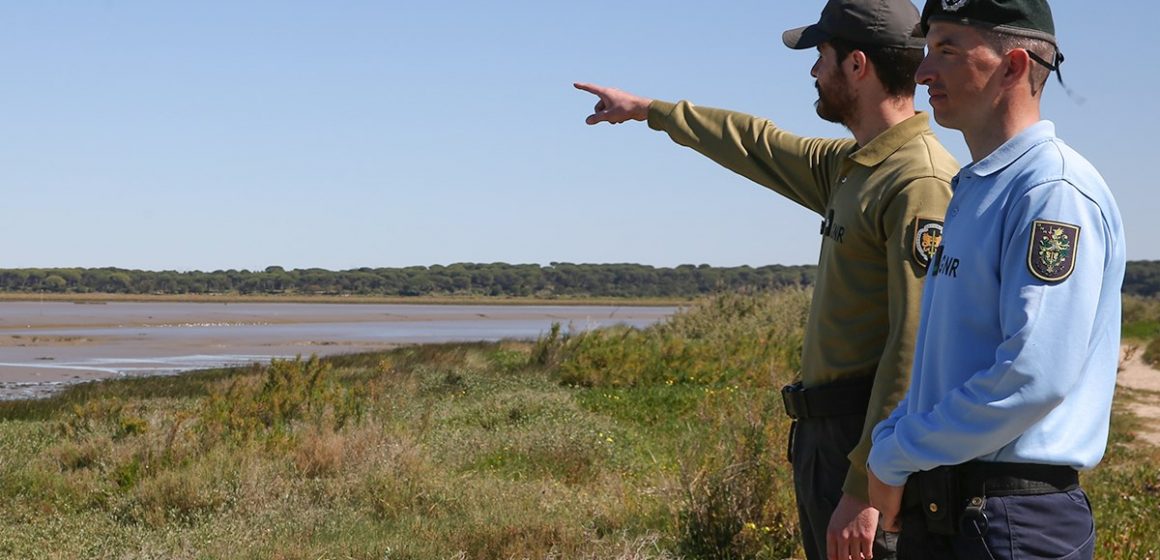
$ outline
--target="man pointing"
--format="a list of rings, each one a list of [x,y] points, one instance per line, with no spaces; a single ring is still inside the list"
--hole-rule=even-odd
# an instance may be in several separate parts
[[[869,506],[865,464],[870,446],[870,429],[892,410],[907,387],[924,274],[941,238],[942,220],[950,194],[949,179],[959,167],[930,131],[927,115],[914,111],[914,73],[923,56],[922,43],[911,35],[920,17],[909,0],[829,0],[817,23],[783,33],[784,44],[793,49],[817,48],[818,58],[811,71],[818,91],[817,115],[850,129],[854,139],[803,138],[784,131],[768,120],[730,111],[698,107],[686,101],[673,104],[590,84],[574,84],[600,98],[586,123],[641,121],[730,169],[818,214],[822,219],[818,275],[803,347],[801,381],[782,390],[787,412],[793,419],[790,448],[804,546],[809,560],[893,557],[893,537],[878,530],[878,511]]]

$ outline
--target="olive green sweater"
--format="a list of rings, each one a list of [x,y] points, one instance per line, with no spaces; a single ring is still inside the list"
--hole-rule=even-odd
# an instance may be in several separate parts
[[[818,271],[803,349],[801,378],[806,389],[843,379],[874,373],[875,379],[861,439],[849,456],[852,463],[842,491],[868,500],[866,465],[872,428],[892,411],[907,389],[926,267],[941,237],[941,224],[951,193],[949,181],[960,167],[932,133],[927,115],[922,112],[892,127],[861,148],[851,139],[804,138],[785,132],[766,119],[723,110],[697,107],[685,100],[675,104],[654,100],[649,109],[648,126],[668,133],[674,141],[702,153],[727,168],[790,199],[824,217]]]

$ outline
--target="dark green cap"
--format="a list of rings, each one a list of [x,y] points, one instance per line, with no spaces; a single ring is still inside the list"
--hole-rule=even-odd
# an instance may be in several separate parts
[[[921,31],[923,35],[929,32],[930,22],[941,21],[983,27],[1002,33],[1040,39],[1056,45],[1055,30],[1051,10],[1046,0],[927,0],[921,14]]]

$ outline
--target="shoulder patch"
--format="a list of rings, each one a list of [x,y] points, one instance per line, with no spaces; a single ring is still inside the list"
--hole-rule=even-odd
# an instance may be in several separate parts
[[[1077,253],[1080,233],[1080,227],[1075,225],[1045,220],[1035,220],[1032,225],[1029,243],[1028,266],[1033,276],[1047,282],[1062,282],[1073,272]]]
[[[912,246],[913,257],[916,263],[924,268],[928,267],[941,243],[943,235],[943,221],[939,219],[921,217],[917,217],[915,221]]]

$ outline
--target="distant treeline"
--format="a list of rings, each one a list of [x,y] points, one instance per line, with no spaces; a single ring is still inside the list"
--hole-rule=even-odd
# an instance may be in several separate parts
[[[814,283],[816,266],[711,267],[707,265],[682,265],[671,269],[634,264],[586,264],[554,263],[548,265],[492,263],[488,264],[459,263],[447,266],[418,266],[402,268],[363,268],[335,272],[318,268],[286,270],[276,265],[261,271],[223,270],[208,272],[147,271],[112,268],[0,269],[0,291],[34,293],[188,294],[295,295],[432,296],[597,297],[693,297],[717,291],[743,289],[762,290]],[[1160,261],[1129,261],[1123,289],[1124,293],[1148,297],[1160,294]]]
[[[1123,292],[1134,295],[1152,297],[1160,295],[1160,261],[1130,261],[1127,265],[1123,287]]]
[[[548,266],[498,263],[480,264],[463,263],[446,266],[418,266],[402,268],[364,268],[336,271],[313,268],[288,270],[273,265],[261,271],[222,270],[211,272],[145,271],[114,268],[0,269],[0,291],[43,293],[181,294],[302,295],[425,296],[603,297],[693,297],[722,290],[744,289],[763,290],[787,286],[813,284],[816,266],[719,267],[684,265],[673,268],[663,268],[634,264],[585,264],[553,263]]]

